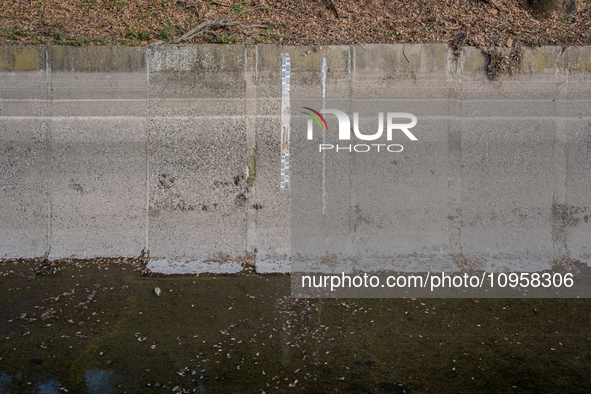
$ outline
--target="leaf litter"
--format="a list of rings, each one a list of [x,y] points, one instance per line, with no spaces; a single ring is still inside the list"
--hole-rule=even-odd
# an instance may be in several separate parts
[[[591,44],[591,4],[583,1],[576,12],[567,15],[556,12],[543,20],[533,13],[525,0],[319,0],[315,1],[291,0],[224,1],[166,0],[39,0],[22,1],[0,0],[0,39],[2,44],[139,45],[180,42],[191,43],[240,43],[244,44],[277,43],[296,45],[338,45],[384,43],[446,43],[453,47],[473,46],[478,48],[557,45],[564,47]]]

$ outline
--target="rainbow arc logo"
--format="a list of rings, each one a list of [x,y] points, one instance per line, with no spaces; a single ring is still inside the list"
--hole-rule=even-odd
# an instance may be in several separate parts
[[[328,131],[328,127],[326,122],[323,116],[317,111],[311,108],[307,107],[303,107],[303,108],[313,112],[315,115],[312,114],[308,112],[301,112],[303,113],[310,116],[311,117],[317,122],[321,129],[324,127],[322,125],[320,121],[321,119],[323,123],[326,131]]]

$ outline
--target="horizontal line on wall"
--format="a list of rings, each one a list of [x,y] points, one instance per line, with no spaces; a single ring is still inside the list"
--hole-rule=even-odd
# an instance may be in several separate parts
[[[280,115],[258,115],[254,116],[246,115],[221,115],[219,116],[0,116],[0,120],[4,119],[11,120],[69,120],[67,119],[76,120],[140,120],[144,121],[147,119],[221,119],[233,119],[240,120],[249,117],[276,119],[280,119]]]

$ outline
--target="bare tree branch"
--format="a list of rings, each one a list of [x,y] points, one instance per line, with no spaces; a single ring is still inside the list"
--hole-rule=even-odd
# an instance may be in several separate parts
[[[209,20],[205,20],[197,26],[191,29],[171,42],[175,43],[179,43],[193,38],[204,33],[209,31],[208,29],[212,27],[219,26],[237,26],[242,24],[236,22],[225,22],[225,21],[239,16],[247,12],[258,10],[267,10],[279,13],[283,15],[288,16],[288,15],[280,11],[271,8],[260,6],[254,6],[240,11],[234,14],[223,16],[213,21]],[[268,27],[263,25],[251,25],[251,27]],[[244,26],[242,27],[248,28],[248,26]]]
[[[214,4],[227,7],[232,7],[232,5],[227,4],[216,1],[212,1],[208,2],[201,5],[204,5]]]
[[[340,18],[339,12],[333,0],[329,0],[329,1],[333,8],[336,14],[337,18]]]

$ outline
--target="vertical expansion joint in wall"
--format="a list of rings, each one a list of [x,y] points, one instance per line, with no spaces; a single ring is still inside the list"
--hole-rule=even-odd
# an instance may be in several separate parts
[[[357,225],[359,217],[359,211],[357,203],[355,181],[356,156],[354,151],[348,154],[348,176],[349,198],[349,210],[348,214],[349,226],[349,241],[347,247],[347,253],[351,256],[357,255],[359,251],[359,239],[357,236]],[[349,81],[349,102],[348,113],[352,113],[354,111],[353,100],[353,84],[355,83],[356,61],[356,56],[355,45],[349,47],[349,59],[348,63]],[[360,269],[358,259],[354,258],[352,261],[352,267],[353,271],[357,271]]]
[[[554,253],[558,256],[566,255],[568,253],[566,240],[567,236],[565,219],[562,213],[567,201],[566,192],[566,185],[567,157],[566,153],[567,133],[567,108],[568,86],[568,65],[563,52],[557,56],[556,64],[555,97],[554,101],[555,105],[555,131],[553,147],[554,155],[554,186],[552,208],[552,236]]]
[[[280,184],[280,188],[287,190],[289,189],[289,165],[290,143],[290,119],[291,115],[290,102],[290,59],[289,54],[286,53],[281,55],[281,92],[282,96],[281,103],[281,129],[280,144],[281,161]]]
[[[326,205],[326,154],[325,150],[322,150],[321,164],[322,166],[322,188],[321,193],[322,201],[322,205],[321,209],[322,215],[325,215]],[[326,58],[323,57],[322,60],[321,69],[322,103],[321,108],[322,110],[326,109],[326,89],[327,67]],[[325,146],[326,142],[326,130],[323,126],[322,131],[322,146]]]
[[[356,47],[354,46],[352,46],[352,81],[355,82],[356,80]]]
[[[254,56],[249,57],[249,49],[245,48],[244,57],[245,55],[245,104],[246,126],[246,174],[248,190],[250,197],[254,197],[256,185],[256,118],[257,106],[256,97],[257,63],[257,49],[255,48]],[[254,65],[251,63],[254,58]]]
[[[49,257],[51,253],[52,239],[52,195],[51,191],[52,187],[53,167],[52,122],[51,118],[53,114],[52,111],[52,105],[51,101],[52,97],[52,81],[51,66],[48,47],[45,51],[45,69],[47,89],[47,97],[50,101],[46,108],[49,108],[50,113],[49,114],[47,126],[46,147],[47,156],[46,160],[47,170],[47,190],[46,194],[47,202],[47,246],[45,256]]]
[[[449,251],[453,254],[462,254],[461,241],[461,217],[462,213],[461,208],[461,162],[462,158],[461,151],[461,134],[457,127],[457,121],[461,114],[461,67],[458,67],[458,63],[457,58],[454,54],[452,48],[447,51],[447,77],[448,99],[448,128],[447,132],[448,148],[448,191],[449,195],[448,206],[448,221]]]
[[[150,245],[149,241],[150,227],[149,215],[150,205],[150,167],[149,144],[149,128],[151,111],[150,104],[150,48],[147,48],[145,56],[146,66],[146,103],[147,107],[146,116],[146,140],[145,153],[146,157],[145,184],[145,235],[144,248],[141,252],[141,257],[149,257],[150,251]]]
[[[256,169],[256,138],[257,88],[258,50],[256,46],[253,52],[249,47],[246,47],[244,52],[245,60],[245,104],[246,126],[246,170],[248,201],[250,201],[247,208],[246,251],[247,254],[253,254],[257,249],[257,233],[256,228],[257,216]]]

